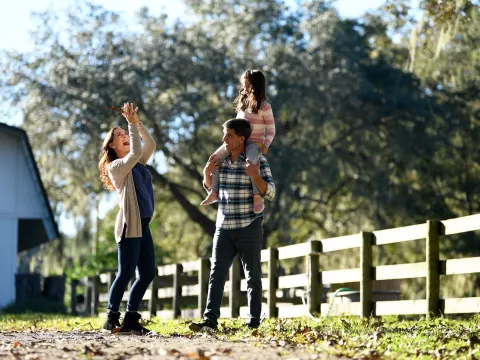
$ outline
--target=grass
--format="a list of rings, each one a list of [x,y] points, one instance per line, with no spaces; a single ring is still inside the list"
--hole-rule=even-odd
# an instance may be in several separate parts
[[[396,317],[389,317],[369,319],[352,318],[323,318],[319,323],[306,318],[288,319],[272,319],[264,321],[258,330],[250,331],[244,326],[244,320],[221,319],[219,325],[218,338],[227,341],[235,341],[249,339],[258,346],[290,347],[300,345],[314,352],[320,352],[357,358],[374,359],[381,357],[387,359],[431,359],[435,358],[480,359],[480,315],[463,319],[448,319],[443,317],[431,319],[403,320]],[[4,331],[42,331],[49,330],[62,331],[83,330],[87,331],[101,328],[104,319],[96,318],[87,318],[31,313],[19,315],[7,314],[0,315],[0,329]],[[147,327],[164,336],[193,336],[188,329],[189,320],[162,320],[155,318],[147,321]]]

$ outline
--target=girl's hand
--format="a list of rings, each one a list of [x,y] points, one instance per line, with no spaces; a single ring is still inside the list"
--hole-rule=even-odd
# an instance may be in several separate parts
[[[266,147],[263,143],[261,151],[264,155],[268,153],[268,147]]]
[[[137,106],[134,110],[133,103],[124,103],[122,110],[122,116],[127,120],[129,124],[139,124],[139,121],[137,113],[138,112],[138,108]]]

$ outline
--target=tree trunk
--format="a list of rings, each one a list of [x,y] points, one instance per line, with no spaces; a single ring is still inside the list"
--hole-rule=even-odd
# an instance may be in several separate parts
[[[215,231],[215,222],[210,219],[199,210],[198,206],[192,204],[183,194],[175,183],[169,181],[166,177],[159,173],[153,168],[149,166],[153,178],[159,185],[164,186],[168,186],[169,190],[187,213],[191,220],[200,225],[205,232],[211,236],[213,236]]]

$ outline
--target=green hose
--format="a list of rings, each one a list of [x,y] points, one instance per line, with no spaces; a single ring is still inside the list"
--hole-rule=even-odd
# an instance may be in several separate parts
[[[332,299],[331,299],[329,308],[326,315],[324,316],[328,317],[332,308],[334,300],[339,293],[346,291],[356,291],[350,288],[338,288],[333,294]]]
[[[354,289],[348,288],[338,288],[333,294],[332,299],[331,299],[329,308],[326,315],[323,316],[328,317],[332,308],[334,300],[337,296],[340,293],[346,291],[355,291]],[[308,317],[315,321],[320,321],[320,320],[316,318],[309,312],[305,297],[308,292],[307,290],[302,296],[302,301],[304,306],[305,306]]]

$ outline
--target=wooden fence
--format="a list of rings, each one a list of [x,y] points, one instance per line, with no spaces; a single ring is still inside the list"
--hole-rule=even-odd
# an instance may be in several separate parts
[[[266,278],[262,279],[264,298],[263,309],[268,317],[303,317],[307,312],[334,315],[356,315],[361,317],[391,315],[425,314],[429,316],[441,314],[480,313],[480,297],[440,299],[440,275],[480,273],[480,257],[439,260],[439,243],[444,236],[480,230],[480,214],[442,221],[428,221],[424,224],[356,234],[322,240],[314,240],[299,244],[262,250],[261,261],[267,266]],[[200,318],[205,307],[210,267],[209,258],[178,264],[158,266],[158,274],[143,299],[149,303],[144,306],[143,316],[156,316],[162,318]],[[390,265],[372,266],[372,247],[415,240],[426,239],[426,257],[424,262]],[[416,300],[375,301],[372,283],[376,280],[408,279],[409,278],[426,278],[426,299]],[[221,309],[221,317],[247,317],[246,298],[241,293],[246,291],[246,280],[240,278],[241,268],[237,257],[231,268],[225,288],[224,305]],[[352,248],[359,249],[360,263],[358,268],[324,271],[320,271],[319,255]],[[359,302],[336,303],[328,304],[322,296],[322,286],[359,282]],[[98,314],[99,303],[106,303],[109,289],[115,277],[115,271],[106,271],[88,281],[92,286],[90,307],[92,314]],[[305,258],[305,273],[277,277],[279,260]],[[286,289],[305,291],[306,307],[302,304],[299,297],[285,298]],[[123,299],[129,298],[126,292]]]

